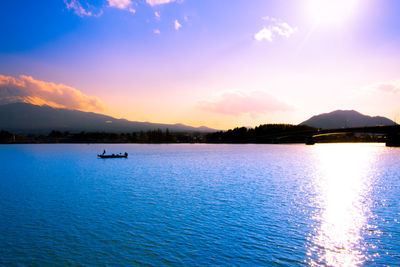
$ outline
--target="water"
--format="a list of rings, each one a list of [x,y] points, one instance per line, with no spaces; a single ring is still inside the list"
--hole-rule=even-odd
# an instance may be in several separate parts
[[[0,145],[0,264],[31,265],[212,265],[322,265],[340,266],[369,265],[396,265],[400,263],[400,149],[387,148],[380,144],[328,144],[315,146],[295,145]],[[110,153],[129,152],[129,159],[99,159],[95,156],[105,148]]]

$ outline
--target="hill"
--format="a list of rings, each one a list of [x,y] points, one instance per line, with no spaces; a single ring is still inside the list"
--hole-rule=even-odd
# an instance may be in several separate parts
[[[90,132],[114,132],[118,133],[127,132],[138,132],[159,129],[164,130],[168,129],[172,132],[212,132],[216,130],[205,127],[193,127],[182,124],[163,124],[144,122],[136,122],[123,119],[119,119],[101,114],[66,109],[54,108],[47,106],[40,106],[24,103],[13,103],[11,104],[0,105],[0,129],[19,134],[25,134],[29,133],[36,134],[46,134],[53,130],[66,131],[74,133],[83,131]]]
[[[299,124],[300,125],[306,125],[317,128],[326,129],[344,128],[353,127],[375,126],[380,125],[395,125],[395,122],[387,118],[379,116],[371,117],[373,116],[364,115],[356,111],[352,110],[337,110],[329,113],[325,113],[311,117],[311,118]]]

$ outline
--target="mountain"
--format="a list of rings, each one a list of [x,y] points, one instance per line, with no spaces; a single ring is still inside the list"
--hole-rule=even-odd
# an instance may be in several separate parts
[[[32,133],[33,134],[46,134],[53,130],[75,132],[82,132],[80,131],[93,132],[101,131],[108,132],[135,132],[159,129],[164,130],[168,129],[172,132],[213,132],[217,130],[205,127],[193,127],[180,124],[161,124],[145,122],[136,122],[123,119],[117,119],[110,116],[89,112],[57,108],[53,108],[49,106],[40,106],[24,103],[14,103],[10,104],[0,105],[0,130],[5,130],[13,133],[22,134]]]
[[[384,117],[378,116],[373,117],[365,115],[353,110],[337,110],[335,111],[314,116],[303,122],[299,125],[306,125],[311,126],[316,128],[327,129],[343,128],[354,127],[375,126],[380,125],[395,125],[396,123],[389,119]]]

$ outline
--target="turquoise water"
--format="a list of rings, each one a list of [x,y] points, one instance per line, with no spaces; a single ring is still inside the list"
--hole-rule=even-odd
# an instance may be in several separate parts
[[[384,147],[380,144],[269,145],[54,145],[1,145],[0,151],[0,264],[7,265],[159,265],[268,265],[274,263],[286,265],[395,265],[400,263],[400,149]],[[129,159],[99,159],[95,156],[105,149],[110,153],[129,152]]]

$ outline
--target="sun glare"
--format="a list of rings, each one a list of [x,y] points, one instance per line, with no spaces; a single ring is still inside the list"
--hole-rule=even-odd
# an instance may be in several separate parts
[[[360,0],[308,0],[308,8],[309,16],[312,21],[315,25],[338,25],[343,23],[355,13],[357,7]]]
[[[314,245],[310,250],[309,255],[317,253],[319,262],[310,262],[314,265],[319,265],[323,262],[329,266],[354,266],[362,264],[366,258],[361,232],[367,226],[369,213],[368,191],[372,182],[368,173],[374,160],[374,152],[379,150],[379,145],[377,148],[362,144],[337,144],[335,145],[323,145],[316,147],[317,156],[319,163],[319,174],[316,178],[316,185],[320,194],[317,200],[321,208],[320,213],[315,214],[320,223],[317,229],[317,234],[313,239]]]

